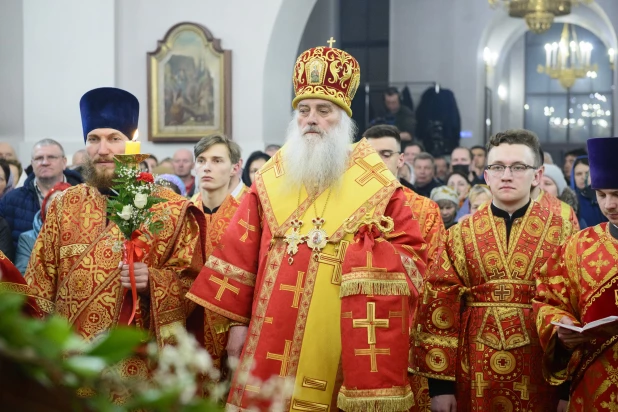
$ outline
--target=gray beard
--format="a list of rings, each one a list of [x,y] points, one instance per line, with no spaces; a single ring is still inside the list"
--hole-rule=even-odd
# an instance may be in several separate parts
[[[355,130],[352,120],[343,111],[340,123],[333,129],[327,133],[315,134],[303,134],[299,129],[296,114],[289,125],[286,139],[287,143],[283,156],[286,172],[290,181],[290,190],[297,190],[304,185],[308,192],[315,193],[330,187],[339,185],[348,165],[350,149]]]

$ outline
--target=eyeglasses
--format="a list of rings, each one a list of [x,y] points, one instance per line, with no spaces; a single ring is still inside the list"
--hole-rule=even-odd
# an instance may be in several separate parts
[[[384,159],[390,159],[393,155],[398,154],[402,153],[401,152],[389,150],[381,150],[377,153]]]
[[[62,156],[54,155],[50,155],[48,156],[38,156],[32,159],[33,162],[39,164],[40,164],[47,160],[49,162],[54,162],[64,157]]]
[[[498,177],[504,175],[506,169],[509,169],[512,175],[516,177],[522,176],[528,169],[536,170],[539,168],[524,164],[516,164],[508,166],[506,165],[494,164],[492,165],[487,165],[486,169],[490,175]]]

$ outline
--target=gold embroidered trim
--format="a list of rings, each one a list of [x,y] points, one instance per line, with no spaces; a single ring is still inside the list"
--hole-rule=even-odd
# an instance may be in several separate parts
[[[208,268],[213,270],[219,274],[227,277],[244,285],[251,286],[255,286],[256,275],[242,269],[213,255],[211,255],[205,265]]]
[[[415,404],[414,400],[414,396],[409,385],[405,387],[398,387],[370,390],[349,390],[342,386],[339,392],[337,402],[337,407],[348,412],[355,412],[378,411],[386,412],[407,411]]]
[[[431,334],[424,332],[418,332],[416,335],[416,341],[419,342],[425,343],[429,345],[435,345],[443,347],[456,348],[459,346],[459,339],[456,337],[443,337]]]
[[[307,412],[317,412],[328,411],[329,405],[313,402],[300,400],[298,399],[294,399],[292,405],[292,409],[295,410]]]
[[[181,308],[176,308],[169,311],[166,311],[161,313],[157,322],[158,325],[163,325],[180,321],[184,322],[185,316],[184,310]]]
[[[0,283],[0,293],[15,293],[23,295],[28,295],[30,292],[29,286],[15,283],[2,282],[4,283]]]
[[[521,308],[532,309],[532,304],[514,303],[491,302],[471,302],[465,301],[465,305],[469,307],[504,307]]]
[[[327,387],[327,381],[308,377],[304,376],[303,379],[302,386],[305,387],[322,391],[325,391]]]
[[[60,259],[63,259],[68,257],[77,256],[81,255],[89,246],[89,244],[72,244],[74,245],[61,246],[60,249]]]
[[[403,280],[399,279],[391,280],[376,280],[360,278],[362,279],[345,280],[346,274],[340,288],[340,298],[355,295],[388,295],[409,296],[410,292],[409,287],[405,279],[405,274]]]
[[[418,369],[416,370],[411,369],[413,368],[408,368],[408,371],[416,375],[428,378],[455,382],[456,380],[457,379],[453,376],[449,376],[437,374],[422,372],[421,373]]]
[[[250,319],[238,315],[226,310],[220,308],[198,297],[190,292],[185,295],[187,299],[191,300],[196,303],[205,308],[213,311],[229,319],[234,320],[248,326]]]

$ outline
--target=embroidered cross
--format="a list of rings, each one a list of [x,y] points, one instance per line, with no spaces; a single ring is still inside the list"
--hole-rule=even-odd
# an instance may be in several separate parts
[[[489,383],[488,382],[484,380],[482,372],[478,372],[476,373],[475,374],[475,379],[472,383],[472,389],[476,389],[476,397],[483,397],[483,393],[485,389],[489,387]]]
[[[337,41],[331,36],[329,40],[326,42],[328,43],[330,48],[334,47],[331,45]]]
[[[356,179],[356,182],[363,186],[373,179],[377,180],[384,186],[390,185],[389,179],[383,176],[380,172],[387,170],[386,166],[382,161],[373,166],[363,159],[356,159],[355,162],[358,165],[365,171],[360,177]]]
[[[589,263],[589,266],[596,268],[596,275],[600,275],[601,269],[602,268],[610,263],[608,260],[603,260],[602,257],[603,257],[602,253],[599,253],[597,261],[593,261]]]
[[[135,375],[137,372],[137,368],[133,365],[132,365],[128,367],[127,370],[128,371],[130,375]]]
[[[375,344],[370,344],[369,349],[355,349],[355,356],[366,355],[370,356],[371,372],[378,372],[377,363],[377,355],[390,355],[390,349],[376,349]]]
[[[522,378],[521,382],[515,382],[513,387],[515,391],[519,391],[521,394],[521,399],[525,400],[529,400],[529,397],[530,393],[536,393],[537,389],[533,387],[530,387],[530,380],[529,376],[522,376]]]
[[[283,377],[287,376],[289,366],[290,358],[290,352],[292,341],[288,340],[285,340],[284,350],[283,354],[275,354],[268,352],[267,353],[266,359],[279,360],[281,364],[279,376]]]
[[[92,205],[90,204],[86,204],[85,208],[85,212],[80,214],[80,215],[84,220],[85,225],[89,228],[91,221],[91,219],[101,219],[103,215],[99,212],[93,212],[91,211]]]
[[[289,291],[294,292],[293,302],[291,308],[298,308],[300,297],[304,290],[302,286],[303,278],[305,273],[299,270],[297,277],[297,281],[296,285],[289,285],[281,284],[279,290],[285,291]]]
[[[367,262],[365,267],[354,267],[350,270],[353,272],[358,272],[362,271],[371,272],[387,272],[387,268],[379,268],[373,267],[372,262],[372,254],[369,250],[367,253]]]
[[[332,266],[334,267],[333,274],[331,280],[332,284],[340,285],[342,277],[342,265],[344,256],[349,245],[348,241],[343,240],[336,246],[335,250],[336,254],[334,256],[324,253],[320,253],[318,262],[321,263]]]
[[[226,290],[229,290],[237,295],[239,294],[240,289],[228,283],[228,279],[226,277],[222,280],[213,275],[211,275],[209,279],[211,281],[219,285],[220,285],[220,287],[215,297],[216,301],[221,301],[221,298],[223,294]]]
[[[244,234],[241,236],[240,240],[241,242],[245,242],[248,237],[249,233],[249,231],[255,232],[256,231],[256,227],[254,225],[250,225],[248,222],[249,222],[249,218],[250,210],[248,210],[247,213],[247,221],[245,221],[242,219],[239,220],[238,224],[246,229]]]
[[[504,284],[500,284],[497,289],[493,291],[493,294],[495,298],[499,301],[505,301],[507,297],[511,296],[511,290],[507,288]]]
[[[367,328],[368,344],[376,344],[376,328],[389,328],[389,319],[376,319],[375,308],[375,302],[367,302],[367,315],[366,319],[353,319],[353,328]]]
[[[278,151],[271,160],[270,164],[266,165],[266,166],[261,168],[260,173],[261,174],[265,174],[265,172],[269,170],[274,169],[275,173],[275,177],[277,178],[284,174],[280,151]]]
[[[89,316],[89,318],[90,322],[94,324],[98,323],[100,318],[98,314],[92,313]]]

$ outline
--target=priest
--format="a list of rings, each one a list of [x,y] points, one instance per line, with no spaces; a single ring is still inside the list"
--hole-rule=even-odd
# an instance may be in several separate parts
[[[559,403],[558,389],[547,384],[535,366],[542,356],[532,313],[532,300],[535,290],[535,276],[548,258],[571,233],[571,224],[530,199],[530,186],[538,186],[542,173],[538,137],[527,130],[509,130],[492,136],[488,144],[488,164],[484,175],[493,195],[492,203],[482,207],[473,215],[449,229],[437,263],[429,269],[416,322],[416,346],[413,352],[413,372],[428,378],[432,411],[442,412],[459,411],[533,410],[556,411]]]
[[[615,323],[606,327],[582,333],[552,324],[554,322],[568,325],[583,326],[605,317],[618,315],[618,169],[614,155],[618,152],[618,137],[589,139],[587,143],[590,165],[591,188],[595,190],[600,209],[609,222],[586,228],[572,237],[547,261],[537,281],[537,293],[534,303],[540,342],[545,351],[542,364],[543,374],[551,384],[556,385],[571,379],[570,411],[618,410],[616,379],[618,344],[616,340],[618,329]]]
[[[239,201],[228,191],[233,178],[237,175],[241,164],[241,150],[239,145],[224,135],[215,134],[203,138],[194,146],[196,183],[197,193],[191,200],[197,208],[204,212],[205,224],[205,254],[207,259],[220,245],[220,240],[239,206]],[[203,309],[204,318],[200,325],[203,329],[203,333],[198,337],[213,359],[213,366],[220,371],[222,361],[225,351],[230,323],[229,319],[208,309]]]
[[[115,326],[129,323],[146,331],[160,346],[173,341],[173,331],[178,326],[184,327],[192,305],[184,295],[204,264],[200,226],[204,224],[202,214],[185,199],[166,188],[158,187],[153,195],[168,200],[152,207],[153,219],[162,222],[162,230],[155,235],[144,226],[138,239],[145,254],[143,261],[134,263],[135,284],[137,300],[133,300],[128,264],[122,263],[124,238],[117,225],[106,218],[107,200],[115,173],[114,155],[124,154],[126,141],[136,132],[139,110],[138,100],[129,92],[115,88],[99,88],[87,92],[80,100],[84,142],[88,157],[83,169],[86,183],[68,189],[54,200],[47,213],[46,221],[35,244],[25,275],[29,296],[33,297],[39,309],[40,316],[55,313],[67,319],[79,335],[89,341]],[[148,378],[149,374],[147,362],[138,357],[131,357],[120,362],[117,367],[120,376]],[[113,393],[114,399],[120,403],[127,393]]]
[[[229,356],[240,357],[228,399],[229,410],[268,409],[273,400],[264,399],[267,388],[288,383],[292,390],[280,399],[286,410],[364,410],[368,409],[402,411],[412,407],[413,397],[406,377],[410,311],[414,309],[425,266],[426,254],[418,223],[413,217],[399,183],[365,139],[351,146],[355,130],[350,105],[360,81],[360,69],[357,61],[348,53],[332,47],[317,47],[301,53],[294,68],[294,116],[288,127],[287,142],[261,169],[223,237],[220,248],[216,249],[188,294],[189,298],[236,323],[231,329],[227,348]]]

